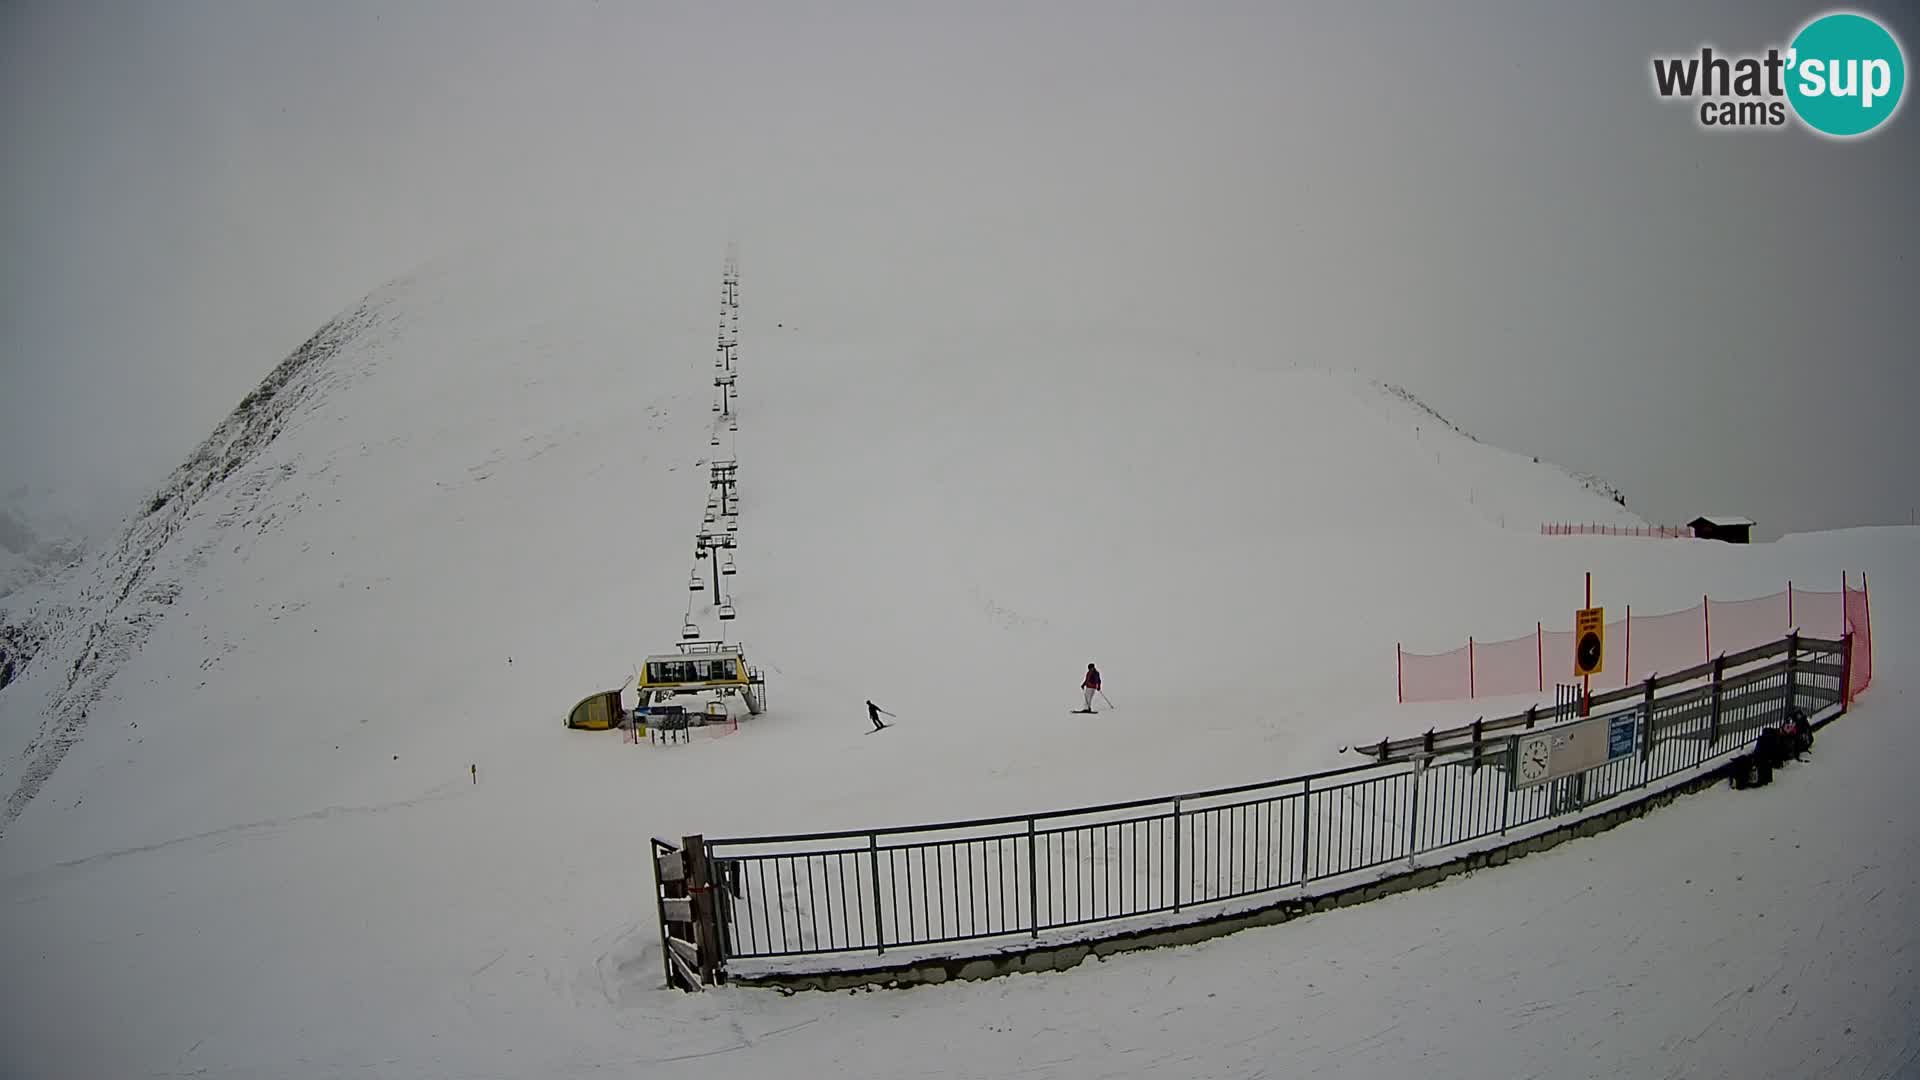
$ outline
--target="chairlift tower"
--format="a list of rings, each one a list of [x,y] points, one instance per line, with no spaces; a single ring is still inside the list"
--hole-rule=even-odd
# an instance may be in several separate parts
[[[713,461],[710,465],[710,486],[718,495],[721,516],[731,516],[734,511],[729,508],[729,498],[737,499],[737,461],[730,459]]]
[[[723,567],[720,557],[722,551],[731,551],[737,547],[735,534],[703,531],[696,536],[695,560],[710,559],[712,567],[712,586],[715,605],[722,605],[721,577],[734,573],[730,555],[727,563]],[[695,582],[699,580],[696,571]]]

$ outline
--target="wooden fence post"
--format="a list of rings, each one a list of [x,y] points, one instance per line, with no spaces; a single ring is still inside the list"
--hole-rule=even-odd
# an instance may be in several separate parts
[[[1840,694],[1840,714],[1844,714],[1848,709],[1851,699],[1851,684],[1853,635],[1851,631],[1845,631],[1842,636],[1842,668]]]
[[[1710,727],[1709,749],[1716,747],[1719,737],[1723,691],[1724,656],[1713,659],[1712,674]]]
[[[1783,718],[1791,714],[1797,703],[1797,656],[1799,649],[1798,629],[1788,632],[1788,646],[1785,663],[1785,679],[1786,696],[1785,707],[1782,713]]]
[[[686,865],[687,891],[692,902],[698,973],[703,983],[713,986],[721,968],[718,944],[719,938],[710,871],[702,834],[683,837],[683,855]]]
[[[1649,758],[1653,741],[1653,718],[1655,703],[1655,685],[1656,675],[1650,675],[1645,684],[1644,713],[1643,719],[1644,735],[1642,743],[1642,758],[1643,762]]]
[[[649,846],[652,859],[657,895],[657,910],[661,925],[661,940],[666,986],[676,986],[676,974],[671,940],[681,932],[691,935],[690,926],[669,913],[669,901],[676,901],[674,908],[682,907],[686,896],[684,862],[678,851],[673,851],[665,842],[650,839]]]

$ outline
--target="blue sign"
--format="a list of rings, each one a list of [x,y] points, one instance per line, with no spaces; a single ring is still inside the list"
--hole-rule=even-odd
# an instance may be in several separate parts
[[[1609,720],[1608,735],[1608,760],[1612,761],[1631,755],[1634,749],[1638,714],[1637,710],[1612,716]]]

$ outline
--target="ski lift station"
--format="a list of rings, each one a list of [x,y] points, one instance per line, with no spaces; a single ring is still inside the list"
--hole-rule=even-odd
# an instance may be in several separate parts
[[[736,695],[742,697],[749,713],[758,716],[765,708],[765,683],[763,674],[748,663],[743,646],[716,641],[682,641],[678,653],[649,655],[641,666],[638,684],[641,704],[685,694],[717,694],[721,699]]]

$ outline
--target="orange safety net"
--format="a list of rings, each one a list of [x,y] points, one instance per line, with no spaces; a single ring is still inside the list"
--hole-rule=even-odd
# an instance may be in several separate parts
[[[1783,591],[1772,595],[1743,600],[1727,601],[1705,600],[1708,613],[1707,623],[1711,636],[1709,653],[1713,655],[1730,654],[1779,640],[1791,628],[1787,613],[1787,593]]]
[[[1623,618],[1606,625],[1606,666],[1592,680],[1599,687],[1625,686],[1779,640],[1795,629],[1807,636],[1838,639],[1853,633],[1849,683],[1850,695],[1865,689],[1872,677],[1870,602],[1864,575],[1857,587],[1844,580],[1842,592],[1823,592],[1796,588],[1745,600],[1719,601],[1706,597],[1689,609],[1655,615],[1636,615],[1629,606]],[[1397,650],[1398,694],[1403,703],[1543,693],[1548,685],[1573,681],[1574,632],[1537,627],[1532,634],[1496,642],[1469,641],[1467,645],[1441,654],[1421,654]]]
[[[1475,696],[1471,680],[1470,646],[1463,646],[1448,653],[1429,655],[1402,653],[1400,659],[1400,701],[1407,702],[1458,700]]]
[[[1873,666],[1870,596],[1866,578],[1863,573],[1858,591],[1848,585],[1844,586],[1844,616],[1847,628],[1853,635],[1849,659],[1850,674],[1849,697],[1854,696],[1866,689],[1872,680]]]
[[[1536,634],[1529,634],[1522,638],[1476,646],[1473,657],[1474,666],[1473,679],[1477,696],[1490,697],[1534,693],[1541,691],[1543,680],[1541,644]]]
[[[1813,636],[1837,638],[1845,632],[1846,611],[1843,593],[1838,591],[1824,592],[1796,589],[1791,594],[1793,609],[1793,624],[1801,633]]]
[[[1692,538],[1694,534],[1691,528],[1654,526],[1619,526],[1591,523],[1544,523],[1540,529],[1542,535],[1593,535],[1661,538]]]

